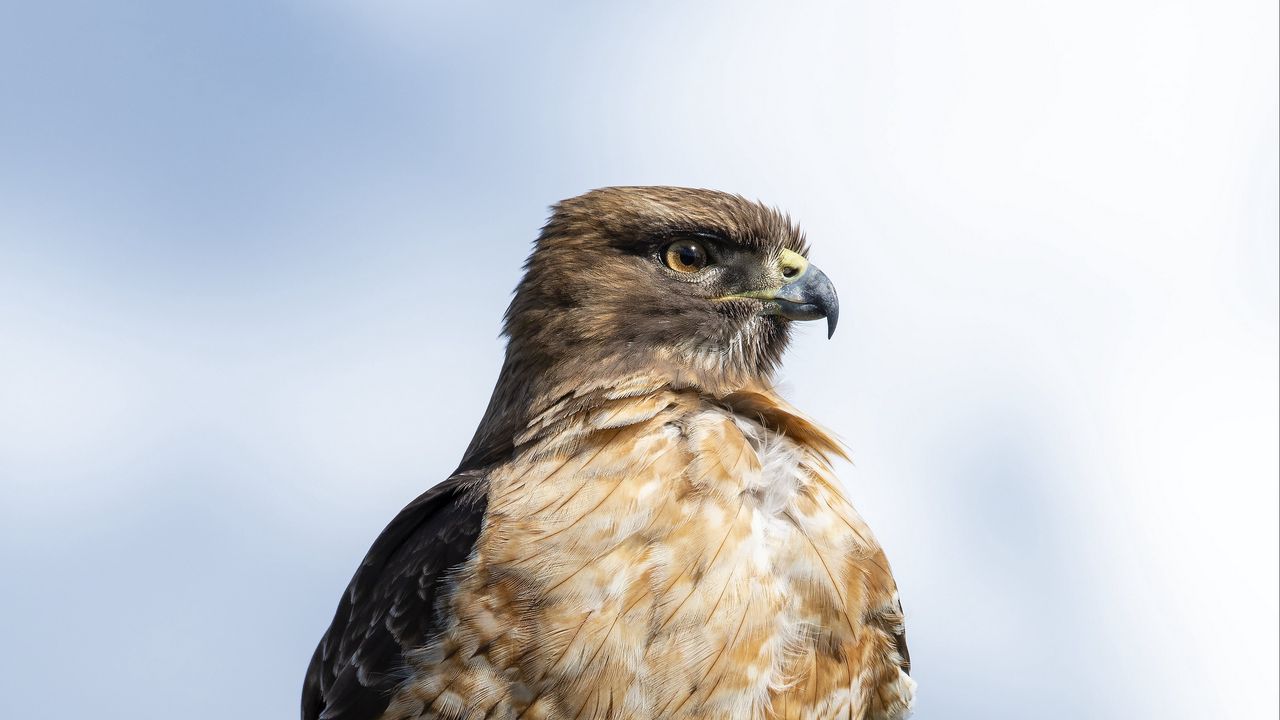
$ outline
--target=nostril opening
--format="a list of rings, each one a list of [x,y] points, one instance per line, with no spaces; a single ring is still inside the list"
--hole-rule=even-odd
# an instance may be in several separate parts
[[[793,266],[787,266],[783,268],[782,273],[785,278],[791,278],[796,276],[798,272],[797,268]]]

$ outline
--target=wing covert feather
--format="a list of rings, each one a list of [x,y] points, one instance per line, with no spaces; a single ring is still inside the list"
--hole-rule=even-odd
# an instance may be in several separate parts
[[[487,498],[478,478],[464,474],[454,476],[424,493],[403,509],[374,542],[343,595],[332,622],[315,651],[304,681],[302,720],[374,720],[384,712],[395,689],[409,676],[404,656],[407,651],[422,646],[442,628],[440,600],[447,591],[448,572],[469,558],[481,528]]]

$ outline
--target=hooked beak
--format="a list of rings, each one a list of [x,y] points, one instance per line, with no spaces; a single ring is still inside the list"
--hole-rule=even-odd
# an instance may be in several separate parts
[[[826,318],[829,338],[833,336],[839,318],[839,303],[837,294],[833,285],[827,276],[815,266],[807,263],[800,275],[778,290],[774,296],[766,302],[766,309],[792,320],[811,320]]]
[[[826,317],[829,338],[833,336],[838,321],[839,305],[837,294],[829,278],[819,269],[798,253],[783,249],[779,261],[783,275],[790,282],[776,289],[747,291],[722,298],[750,298],[764,301],[763,314],[778,315],[793,320],[813,320]]]

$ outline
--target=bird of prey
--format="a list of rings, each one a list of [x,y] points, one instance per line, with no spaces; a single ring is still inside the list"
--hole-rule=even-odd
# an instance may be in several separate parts
[[[506,358],[483,420],[454,474],[410,503],[381,533],[354,575],[307,670],[302,701],[303,720],[515,719],[883,719],[907,717],[914,698],[900,602],[884,553],[841,490],[830,465],[843,446],[781,398],[771,383],[794,321],[825,318],[829,333],[836,327],[839,303],[831,281],[809,260],[805,239],[786,215],[733,194],[671,187],[621,187],[596,190],[556,205],[530,256],[505,318]]]

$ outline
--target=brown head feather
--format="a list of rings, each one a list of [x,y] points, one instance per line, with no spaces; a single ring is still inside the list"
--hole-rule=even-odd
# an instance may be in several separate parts
[[[789,320],[762,314],[760,301],[722,298],[741,290],[778,284],[777,261],[784,249],[807,255],[804,236],[785,214],[735,195],[709,190],[668,187],[616,187],[595,190],[557,204],[525,264],[525,274],[504,319],[509,342],[501,378],[463,466],[479,466],[510,451],[509,439],[536,413],[592,381],[622,381],[642,375],[676,387],[692,387],[720,397],[749,385],[768,384],[789,339]],[[680,276],[662,263],[662,249],[674,240],[691,236],[737,261],[693,279]]]

